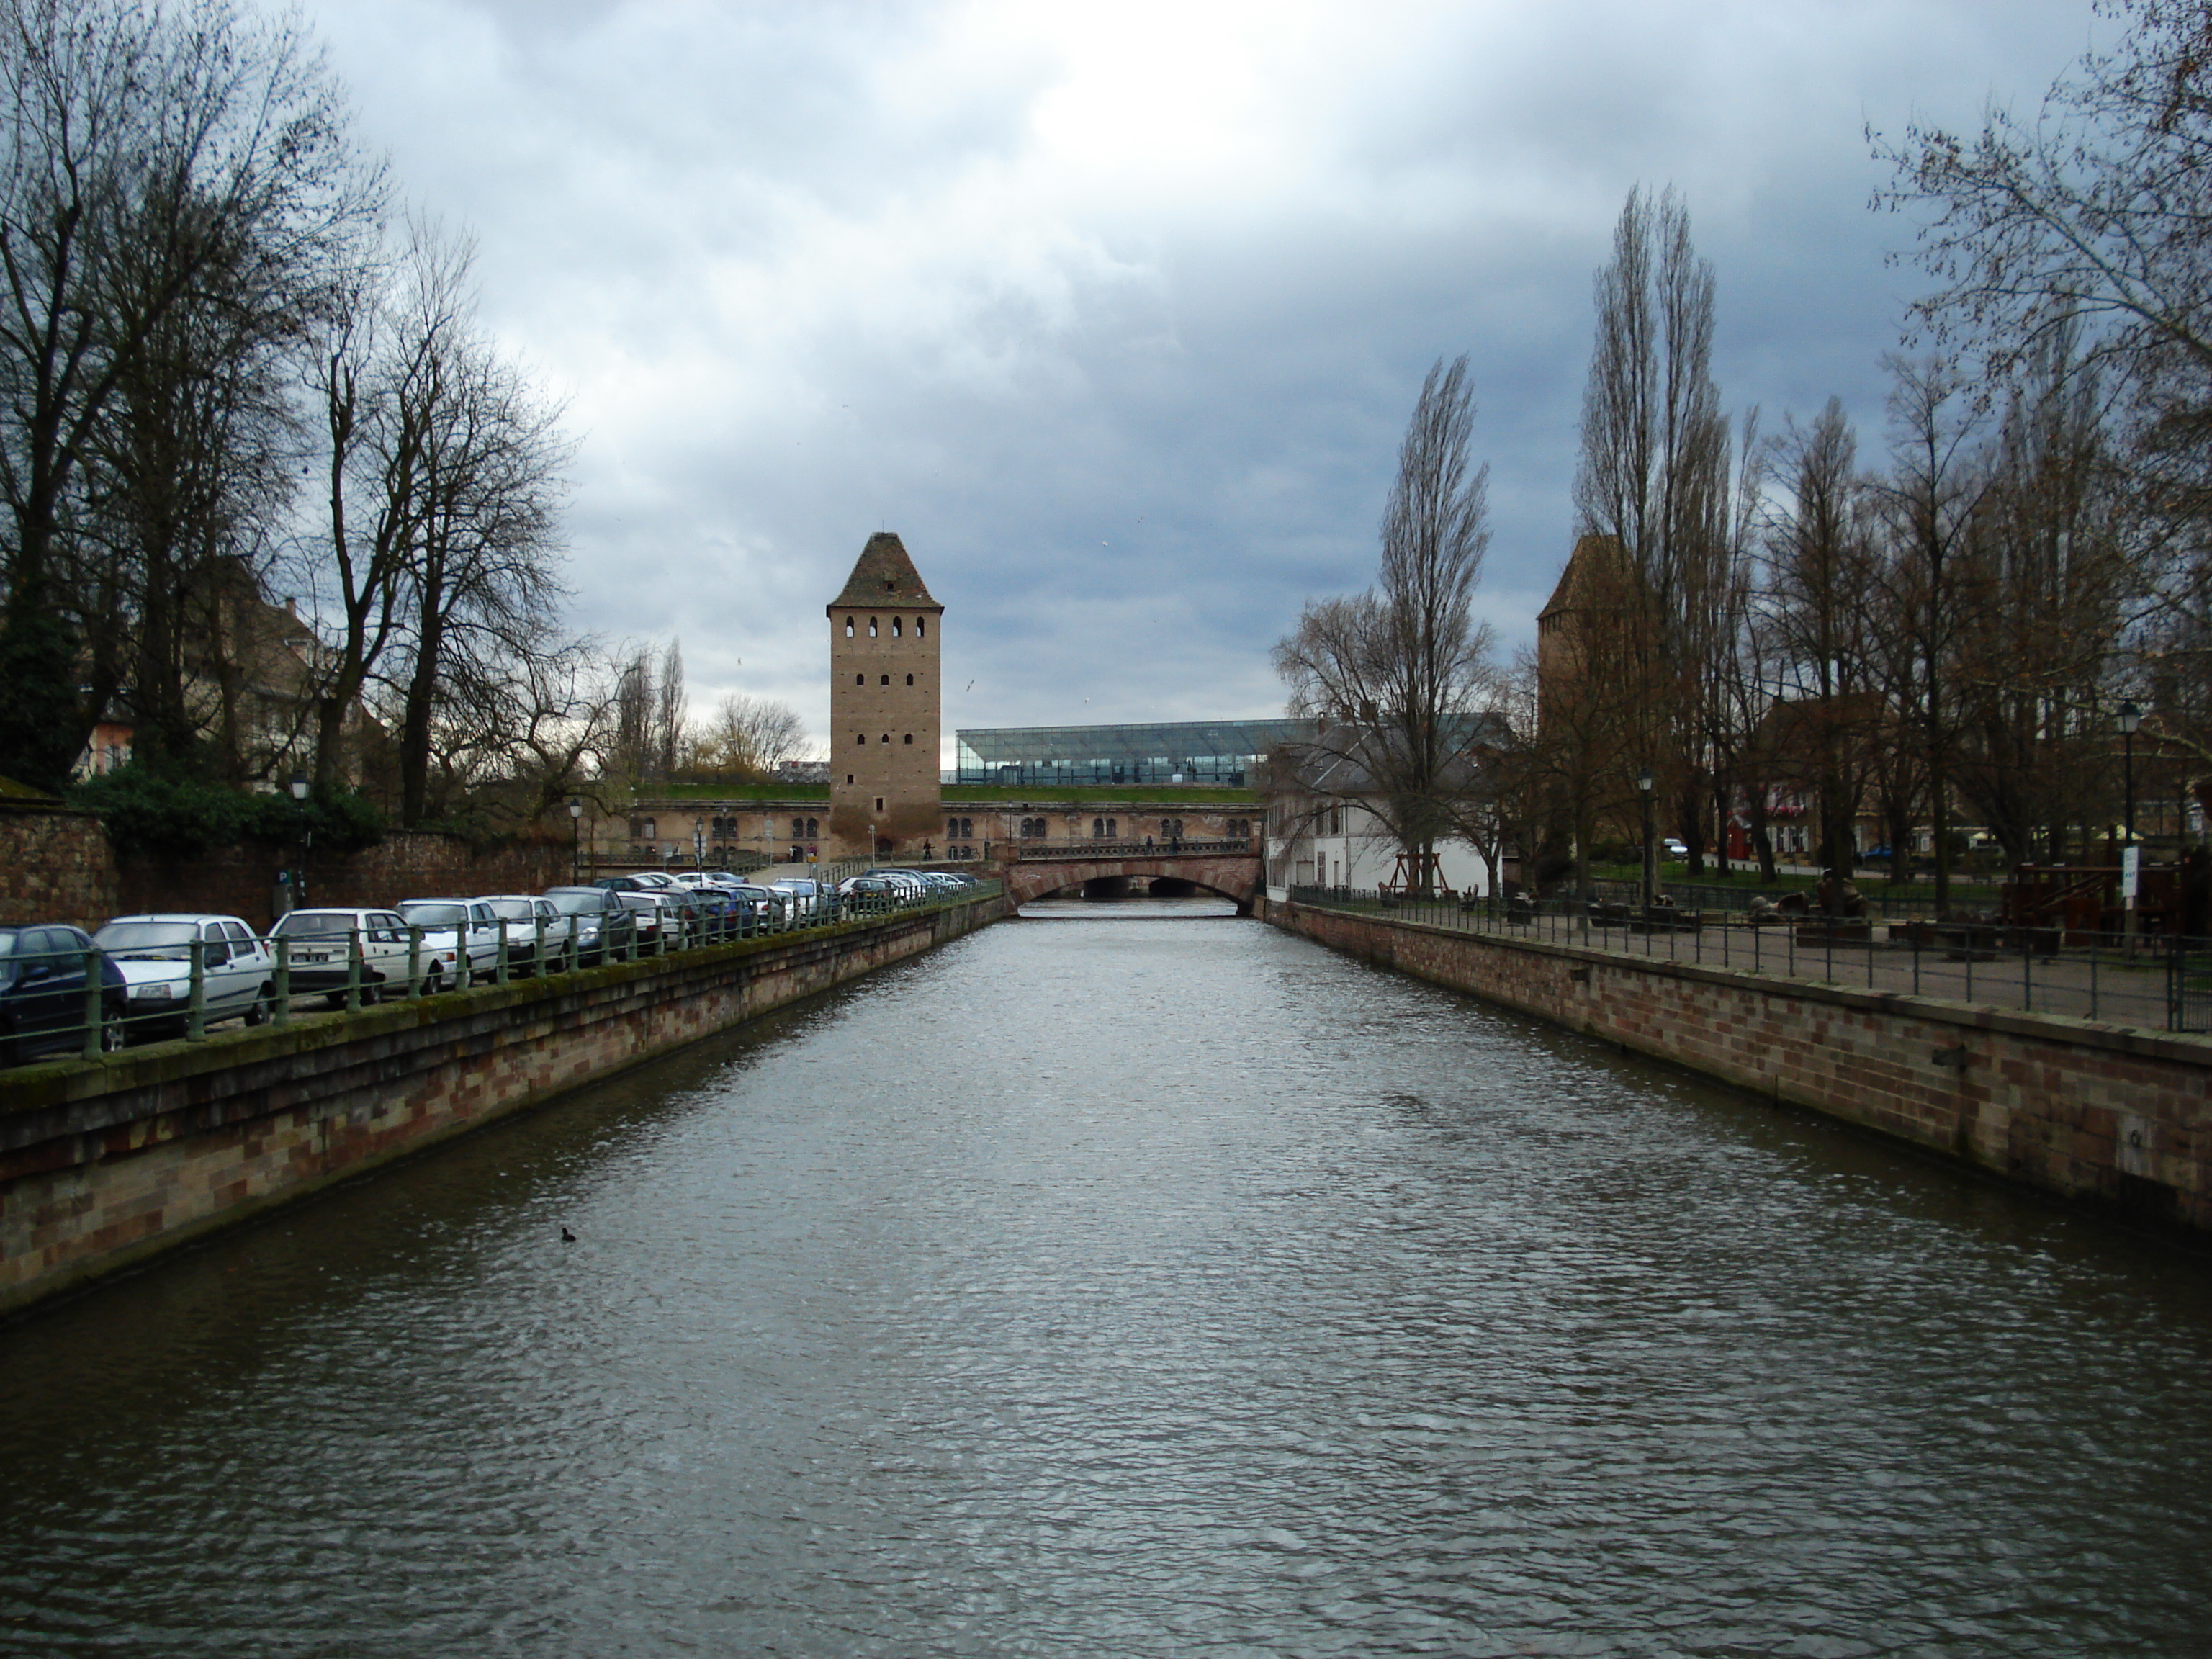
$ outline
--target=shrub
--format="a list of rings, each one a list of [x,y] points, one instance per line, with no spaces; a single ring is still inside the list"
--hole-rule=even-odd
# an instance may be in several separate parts
[[[71,803],[96,813],[121,855],[172,861],[198,856],[211,848],[251,841],[278,844],[299,844],[311,829],[317,848],[343,854],[375,844],[383,836],[382,817],[364,797],[348,790],[318,791],[302,804],[284,794],[251,793],[189,775],[155,772],[131,763],[82,782],[69,792]]]

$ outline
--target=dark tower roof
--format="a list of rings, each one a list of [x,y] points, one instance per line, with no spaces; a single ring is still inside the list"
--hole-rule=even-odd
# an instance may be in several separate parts
[[[830,612],[872,607],[929,610],[941,612],[944,608],[929,593],[897,534],[883,531],[872,535],[839,595],[826,608]]]

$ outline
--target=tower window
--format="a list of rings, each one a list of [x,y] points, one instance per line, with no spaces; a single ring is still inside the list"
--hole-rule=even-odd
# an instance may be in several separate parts
[[[867,634],[869,637],[878,637],[878,618],[871,617],[868,625]]]
[[[848,617],[845,621],[844,632],[846,637],[850,638],[854,637],[854,617]]]
[[[890,676],[884,673],[881,678],[880,684],[887,687],[890,683]]]
[[[855,686],[861,686],[865,684],[865,674],[856,673],[855,678]]]
[[[891,630],[893,637],[899,637],[902,636],[902,619],[896,617],[892,619]]]
[[[884,799],[878,796],[875,799],[875,811],[880,815],[884,810]]]
[[[865,747],[866,740],[865,733],[856,733],[856,744]]]
[[[908,733],[903,736],[903,744],[908,746],[912,746],[914,740],[913,734]]]
[[[847,776],[847,783],[848,787],[852,785],[855,782],[855,778],[854,774],[848,774]]]
[[[917,616],[915,629],[915,637],[920,638],[924,635],[924,618]]]
[[[906,677],[906,685],[912,686],[915,683],[915,676],[909,672]]]
[[[884,733],[881,735],[879,741],[884,744],[888,744],[890,741],[890,737],[888,733]],[[865,743],[865,738],[861,740]]]

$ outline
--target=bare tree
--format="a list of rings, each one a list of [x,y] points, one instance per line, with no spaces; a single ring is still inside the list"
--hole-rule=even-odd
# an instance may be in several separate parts
[[[12,525],[4,556],[5,610],[0,616],[0,769],[50,785],[64,776],[90,723],[125,673],[126,649],[96,651],[88,696],[76,696],[87,606],[125,603],[118,585],[96,581],[70,593],[68,567],[77,556],[87,476],[110,403],[174,316],[219,291],[248,337],[264,340],[292,328],[313,303],[324,274],[381,195],[381,174],[356,162],[338,89],[298,24],[251,22],[224,0],[185,0],[165,8],[129,0],[11,0],[0,9],[0,93],[9,102],[7,143],[0,153],[0,493]]]
[[[393,394],[408,404],[400,422],[419,445],[419,462],[409,473],[417,494],[404,573],[406,620],[398,678],[402,689],[398,742],[402,822],[416,823],[426,816],[439,704],[454,682],[511,670],[539,653],[559,656],[569,645],[545,624],[567,593],[559,578],[559,507],[571,447],[556,429],[557,413],[475,326],[469,282],[474,244],[420,224],[413,230],[398,337],[419,344],[417,368],[397,384]]]
[[[794,709],[785,702],[734,692],[722,699],[698,747],[702,768],[720,774],[749,777],[768,777],[784,761],[797,755],[806,742],[805,722]]]
[[[1884,706],[1872,664],[1865,597],[1871,585],[1872,561],[1869,497],[1856,466],[1856,436],[1833,398],[1808,428],[1789,423],[1778,439],[1778,466],[1791,494],[1776,511],[1769,538],[1769,603],[1785,678],[1775,738],[1784,755],[1796,760],[1797,781],[1816,802],[1820,860],[1827,867],[1848,873],[1853,866],[1853,827],[1866,787],[1873,745],[1884,725]]]
[[[1401,447],[1397,471],[1382,521],[1381,567],[1376,586],[1354,597],[1308,603],[1294,632],[1274,647],[1273,662],[1291,689],[1290,712],[1318,723],[1310,757],[1346,763],[1424,890],[1434,883],[1436,845],[1455,833],[1454,794],[1468,787],[1468,748],[1487,678],[1491,629],[1474,620],[1471,604],[1489,538],[1486,514],[1487,468],[1472,459],[1474,399],[1464,356],[1429,371]]]
[[[1726,704],[1717,678],[1725,672],[1736,577],[1732,563],[1731,433],[1710,372],[1715,314],[1714,270],[1693,248],[1686,209],[1670,189],[1655,199],[1632,190],[1616,227],[1613,255],[1595,276],[1596,331],[1583,404],[1575,496],[1579,538],[1602,537],[1620,549],[1634,599],[1620,611],[1619,656],[1603,668],[1630,681],[1640,729],[1622,734],[1631,764],[1652,768],[1692,844],[1702,849],[1715,758],[1711,746],[1715,717]],[[1594,780],[1583,795],[1606,793]]]
[[[680,641],[672,637],[662,655],[650,729],[649,754],[653,775],[665,779],[679,768],[690,747],[690,727]]]

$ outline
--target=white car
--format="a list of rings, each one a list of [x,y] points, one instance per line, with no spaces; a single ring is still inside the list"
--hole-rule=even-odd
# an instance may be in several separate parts
[[[545,963],[565,965],[576,933],[572,918],[540,895],[483,895],[469,902],[471,906],[485,905],[507,933],[509,972],[537,972],[542,950]]]
[[[138,1022],[181,1022],[188,1017],[191,1000],[191,953],[195,940],[203,947],[202,1003],[206,1023],[237,1017],[255,1026],[270,1018],[275,963],[274,955],[240,918],[194,913],[153,913],[112,918],[94,936],[94,941],[120,968],[127,985],[128,1018],[139,1030]]]
[[[358,942],[360,1001],[371,1005],[390,993],[406,994],[410,956],[414,957],[426,992],[451,983],[456,965],[451,951],[435,952],[411,942],[408,925],[397,912],[368,908],[317,908],[295,911],[283,917],[271,931],[270,940],[289,940],[289,981],[294,995],[323,993],[333,1007],[344,1005],[350,971],[349,959]]]
[[[823,884],[808,878],[781,878],[769,884],[772,889],[787,895],[792,903],[794,917],[800,921],[810,921],[820,915],[823,910],[826,889]]]
[[[453,898],[404,900],[397,908],[404,921],[423,931],[423,951],[450,955],[456,963],[450,975],[453,988],[465,988],[474,981],[493,977],[503,925],[487,902]]]

